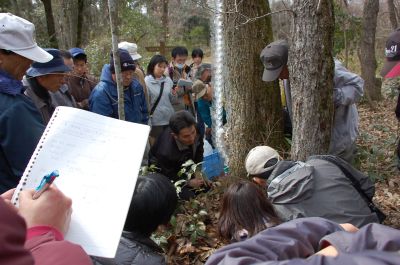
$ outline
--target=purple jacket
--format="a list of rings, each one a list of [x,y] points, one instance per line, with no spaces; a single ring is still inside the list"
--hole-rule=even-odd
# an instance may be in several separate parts
[[[302,264],[313,265],[396,265],[400,264],[400,231],[378,224],[369,224],[363,227],[357,233],[350,233],[343,230],[338,224],[322,218],[312,217],[314,218],[300,218],[263,231],[257,235],[247,240],[229,245],[222,248],[212,255],[207,261],[206,265],[233,265],[238,264],[243,265],[247,264],[270,265],[302,265]],[[327,257],[319,255],[311,256],[315,253],[319,251],[321,246],[325,246],[326,244],[330,244],[338,250],[339,254],[337,257]]]

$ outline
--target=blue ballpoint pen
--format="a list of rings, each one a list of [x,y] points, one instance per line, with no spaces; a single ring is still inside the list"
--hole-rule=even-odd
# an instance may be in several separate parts
[[[41,194],[49,188],[49,187],[59,175],[59,173],[57,169],[49,174],[44,176],[39,185],[35,190],[33,197],[34,200],[40,197]]]

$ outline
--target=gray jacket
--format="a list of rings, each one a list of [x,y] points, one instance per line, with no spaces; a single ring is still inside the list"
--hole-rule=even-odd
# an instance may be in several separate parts
[[[65,84],[60,87],[59,91],[55,92],[49,92],[51,99],[52,102],[54,107],[61,106],[65,106],[77,108],[77,104],[74,98],[70,93],[67,85]]]
[[[148,75],[145,77],[145,81],[148,92],[149,100],[149,112],[153,107],[160,93],[161,89],[161,83],[164,82],[164,90],[160,100],[151,118],[151,125],[156,126],[168,125],[170,117],[175,113],[174,109],[172,105],[178,100],[177,97],[172,94],[172,90],[173,84],[172,80],[168,77],[163,77],[160,79],[155,79],[152,75]]]
[[[392,228],[377,224],[370,224],[365,226],[355,233],[344,232],[342,227],[335,223],[321,218],[303,218],[287,222],[273,228],[266,229],[248,240],[228,245],[220,249],[216,252],[207,260],[206,265],[234,265],[238,264],[281,265],[380,265],[396,265],[400,264],[400,231]],[[336,248],[339,253],[337,257],[328,257],[317,255],[313,255],[326,245],[330,244]]]
[[[340,223],[350,223],[358,227],[374,222],[379,222],[376,214],[371,212],[367,204],[355,188],[353,187],[351,182],[337,166],[325,160],[319,159],[311,159],[306,162],[280,161],[276,166],[268,179],[269,185],[267,189],[269,199],[273,205],[277,213],[282,220],[286,221],[302,217],[322,217]],[[373,183],[365,176],[360,173],[357,177],[362,189],[372,198],[374,191]]]
[[[334,115],[334,121],[332,131],[329,153],[335,155],[339,156],[349,161],[352,155],[347,153],[352,152],[352,148],[355,143],[358,133],[359,118],[355,102],[356,103],[360,100],[363,95],[364,80],[356,74],[350,72],[335,58],[334,89],[334,104],[335,108]]]

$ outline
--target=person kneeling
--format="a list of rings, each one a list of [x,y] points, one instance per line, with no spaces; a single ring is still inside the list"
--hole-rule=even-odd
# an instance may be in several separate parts
[[[376,211],[370,209],[371,200],[374,194],[374,185],[368,177],[345,161],[337,157],[328,155],[311,156],[305,162],[299,161],[282,161],[276,150],[267,146],[257,146],[250,151],[245,160],[246,171],[251,178],[267,190],[268,198],[280,218],[285,221],[303,217],[322,217],[338,223],[350,223],[358,227],[374,222],[380,222]]]

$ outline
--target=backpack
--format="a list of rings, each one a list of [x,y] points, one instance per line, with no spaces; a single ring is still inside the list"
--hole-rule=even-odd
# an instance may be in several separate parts
[[[308,157],[307,161],[314,159],[319,159],[327,161],[337,166],[350,181],[352,185],[357,191],[367,204],[371,211],[376,214],[380,223],[381,223],[386,219],[386,215],[376,206],[372,200],[373,196],[374,196],[375,190],[374,184],[370,181],[369,177],[364,174],[360,171],[351,166],[351,165],[342,159],[336,156],[332,155],[315,155]]]

